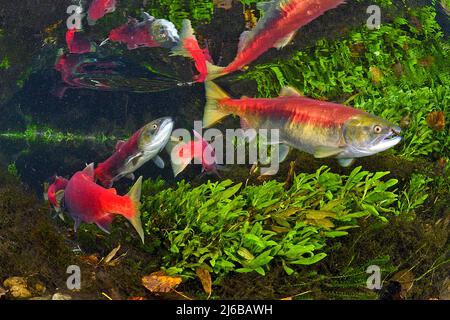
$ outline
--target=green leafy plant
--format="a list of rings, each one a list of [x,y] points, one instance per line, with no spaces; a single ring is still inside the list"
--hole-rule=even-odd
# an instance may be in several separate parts
[[[220,277],[232,271],[244,273],[249,272],[257,272],[263,276],[272,264],[281,264],[287,274],[295,273],[297,267],[315,264],[327,256],[326,249],[327,244],[331,239],[347,235],[349,230],[358,227],[358,219],[372,216],[384,223],[390,215],[399,215],[404,210],[412,210],[423,203],[417,198],[407,206],[399,206],[399,193],[392,189],[398,182],[394,179],[382,180],[389,172],[370,173],[357,167],[347,176],[341,176],[331,172],[327,167],[323,167],[312,174],[301,173],[294,176],[292,186],[287,189],[284,183],[273,180],[257,186],[243,186],[228,180],[220,182],[208,182],[195,188],[182,180],[176,187],[159,191],[155,190],[164,186],[160,181],[156,183],[149,180],[144,185],[142,203],[143,220],[149,241],[148,250],[157,250],[162,258],[162,267],[170,274],[183,274],[187,276],[194,276],[195,269],[200,266],[213,272]]]

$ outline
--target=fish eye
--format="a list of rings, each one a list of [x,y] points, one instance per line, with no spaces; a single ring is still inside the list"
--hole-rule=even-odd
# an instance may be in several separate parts
[[[155,130],[159,127],[158,126],[157,124],[153,124],[152,127],[153,130]]]
[[[378,134],[382,132],[382,127],[379,125],[375,125],[373,129],[374,131],[374,133]]]
[[[179,136],[178,139],[178,141],[181,141],[179,142],[183,141],[183,137],[181,136]]]

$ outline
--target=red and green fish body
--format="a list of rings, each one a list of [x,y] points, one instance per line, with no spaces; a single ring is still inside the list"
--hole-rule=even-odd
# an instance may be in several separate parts
[[[82,36],[82,32],[74,28],[69,30],[66,33],[66,42],[70,53],[75,54],[81,54],[85,53],[94,52],[95,51],[95,47],[91,44],[91,42]]]
[[[119,180],[121,177],[119,179],[120,172],[124,164],[129,158],[135,156],[139,151],[138,142],[142,129],[140,129],[127,141],[119,141],[116,145],[116,150],[114,154],[106,160],[98,165],[95,171],[95,176],[105,188],[110,188],[115,180]]]
[[[65,189],[64,199],[65,209],[75,221],[75,232],[82,221],[89,224],[95,223],[99,228],[108,233],[110,232],[111,223],[116,215],[122,215],[131,222],[144,242],[144,238],[140,218],[139,205],[140,191],[142,182],[142,178],[139,179],[128,195],[122,196],[116,194],[116,189],[105,189],[94,182],[94,166],[92,163],[82,171],[75,173],[69,181]]]
[[[163,168],[165,163],[158,155],[169,141],[173,129],[174,121],[169,117],[163,117],[149,123],[134,133],[128,141],[119,141],[116,145],[116,150],[114,154],[106,160],[98,165],[95,171],[95,175],[102,185],[107,188],[111,187],[114,182],[124,177],[134,179],[134,172],[147,162],[152,159],[158,167]]]
[[[181,56],[190,58],[195,61],[195,66],[199,74],[195,76],[193,80],[196,82],[204,82],[208,75],[207,62],[212,63],[212,59],[209,52],[208,48],[204,49],[201,49],[195,36],[190,20],[187,19],[183,20],[183,24],[179,42],[176,46],[172,48],[172,54],[177,56]]]
[[[153,37],[150,33],[150,28],[151,22],[146,23],[145,21],[141,23],[134,19],[132,19],[126,24],[111,30],[109,36],[109,40],[113,42],[118,42],[126,44],[128,49],[131,50],[136,49],[142,47],[159,47],[161,46]]]
[[[338,158],[341,166],[349,166],[355,158],[371,155],[385,150],[399,143],[402,139],[398,135],[402,130],[398,127],[383,119],[365,112],[361,110],[330,102],[316,100],[304,97],[291,88],[284,88],[279,98],[263,99],[246,98],[238,99],[232,99],[215,84],[208,81],[206,85],[207,103],[204,118],[204,126],[208,127],[229,114],[238,115],[247,128],[273,130],[278,130],[279,140],[272,143],[288,146],[312,154],[317,158],[332,157]]]
[[[202,166],[202,172],[208,174],[214,174],[218,175],[218,166],[214,147],[202,137],[199,133],[194,130],[194,135],[197,140],[193,140],[185,142],[181,142],[170,148],[169,152],[170,152],[172,164],[172,168],[175,176],[182,172],[193,159],[196,159]]]
[[[312,21],[327,11],[336,7],[343,3],[345,0],[274,0],[270,2],[262,3],[261,7],[265,11],[264,15],[258,22],[253,30],[244,32],[241,36],[237,56],[227,67],[219,67],[208,64],[209,73],[207,78],[210,80],[241,69],[248,65],[272,47],[281,48],[290,42],[298,29]]]

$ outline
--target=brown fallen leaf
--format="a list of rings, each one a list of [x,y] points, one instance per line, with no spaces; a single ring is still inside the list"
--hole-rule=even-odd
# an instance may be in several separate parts
[[[428,126],[432,129],[436,131],[440,131],[444,130],[445,126],[445,115],[443,111],[433,111],[428,115],[426,119]]]
[[[120,244],[115,248],[103,259],[102,258],[102,262],[105,264],[108,264],[116,255],[119,250],[120,250],[121,246]]]
[[[182,281],[182,277],[170,276],[166,275],[166,273],[162,271],[158,271],[153,273],[148,276],[144,276],[142,279],[142,283],[150,292],[155,293],[165,293],[169,292],[178,286]]]
[[[383,78],[383,74],[381,70],[377,67],[375,66],[371,66],[369,69],[371,76],[372,82],[376,84],[380,83]]]
[[[98,256],[96,255],[91,255],[87,256],[81,256],[80,259],[90,265],[97,265],[99,262]]]
[[[196,271],[196,273],[200,280],[202,284],[204,290],[208,295],[208,299],[209,299],[212,293],[212,281],[211,276],[209,271],[203,268],[197,268]]]
[[[137,296],[139,297],[129,297],[128,300],[134,301],[138,301],[147,300],[145,297],[141,297]]]

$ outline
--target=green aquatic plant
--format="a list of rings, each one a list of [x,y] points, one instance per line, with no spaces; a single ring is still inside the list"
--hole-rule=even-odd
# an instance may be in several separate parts
[[[144,184],[142,202],[143,222],[148,241],[147,249],[151,251],[158,250],[162,260],[162,267],[170,274],[193,276],[197,267],[206,268],[221,277],[232,271],[243,273],[256,272],[263,275],[275,264],[281,264],[287,274],[294,274],[299,267],[315,264],[327,256],[327,245],[331,239],[346,236],[351,229],[358,228],[358,219],[372,217],[383,223],[391,216],[400,215],[418,207],[423,203],[417,197],[407,206],[399,205],[400,193],[393,189],[397,183],[396,179],[383,179],[389,172],[370,173],[357,167],[347,177],[330,172],[329,168],[323,167],[311,174],[300,173],[294,176],[291,187],[273,180],[260,185],[243,187],[241,183],[235,184],[230,180],[219,182],[208,182],[195,188],[183,180],[176,187],[165,189],[162,181],[154,182],[148,179]]]
[[[429,177],[422,174],[412,174],[408,187],[401,192],[400,198],[398,202],[398,210],[407,214],[409,218],[413,219],[415,214],[414,209],[422,206],[425,201],[428,197],[429,184],[434,180]]]
[[[40,127],[36,125],[29,125],[24,132],[6,132],[0,133],[0,139],[17,140],[24,140],[30,142],[41,141],[39,142],[51,143],[74,142],[91,141],[100,143],[104,143],[110,141],[115,141],[119,140],[116,136],[107,136],[103,134],[92,135],[78,134],[67,132],[60,132],[48,127]]]
[[[196,0],[188,2],[184,1],[162,0],[158,1],[152,0],[147,2],[146,11],[154,17],[167,19],[175,24],[180,29],[183,19],[190,19],[194,25],[211,22],[214,11],[214,4],[212,0]]]
[[[6,56],[1,60],[0,65],[0,69],[5,69],[5,70],[10,68],[10,64],[9,60],[7,56]]]
[[[20,179],[20,173],[19,175],[18,170],[15,162],[11,163],[7,166],[7,172],[12,176]]]
[[[397,17],[392,24],[384,24],[377,30],[369,30],[364,27],[351,33],[347,38],[337,41],[319,40],[315,47],[297,52],[288,59],[255,66],[248,72],[240,76],[241,79],[250,79],[256,81],[259,97],[273,97],[278,95],[281,88],[287,85],[293,86],[307,96],[352,104],[356,107],[381,116],[393,122],[401,122],[403,116],[410,116],[409,126],[403,133],[404,143],[396,149],[398,154],[408,159],[429,155],[433,151],[445,156],[450,153],[449,126],[440,131],[433,130],[427,124],[426,119],[429,113],[436,111],[443,111],[446,119],[450,118],[450,92],[447,88],[450,84],[450,74],[441,70],[449,70],[449,58],[450,46],[443,38],[443,34],[435,19],[436,14],[433,8],[426,7],[411,11],[410,21],[402,17]]]

